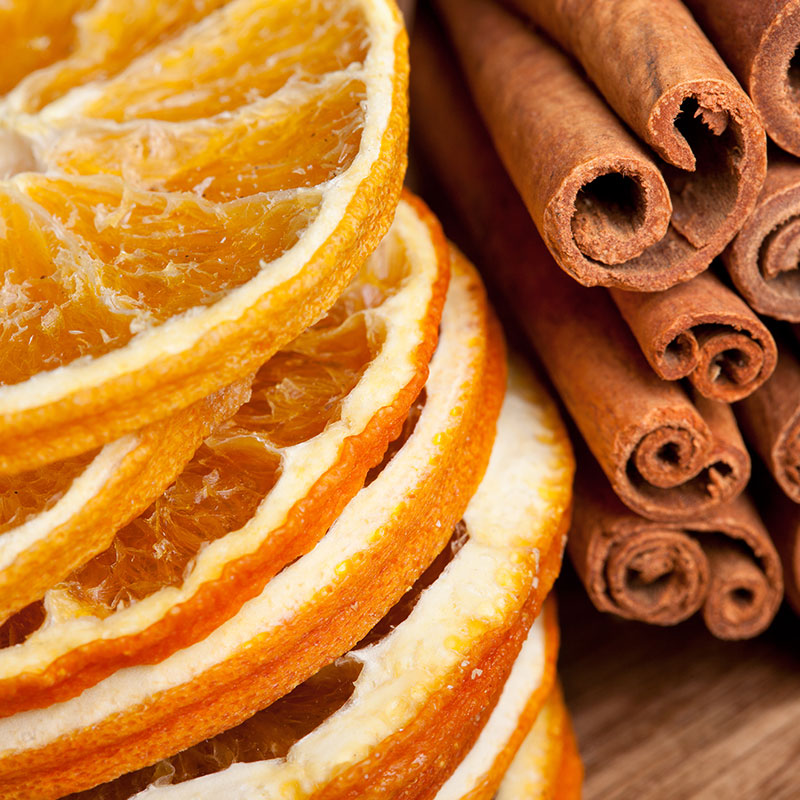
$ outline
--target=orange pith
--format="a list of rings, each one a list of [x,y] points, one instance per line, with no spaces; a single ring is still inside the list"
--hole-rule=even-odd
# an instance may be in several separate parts
[[[44,7],[28,41],[52,44],[0,102],[0,150],[11,154],[0,157],[0,262],[4,274],[0,298],[0,437],[26,453],[5,453],[0,470],[19,471],[40,460],[33,443],[14,442],[60,426],[57,458],[80,452],[186,405],[251,370],[325,311],[388,227],[405,164],[405,40],[394,9],[383,0],[227,1],[100,0],[81,15]],[[214,330],[187,359],[174,358],[166,337],[149,337],[167,323],[177,323],[190,337]],[[87,370],[95,360],[135,346],[139,355],[102,375]],[[48,376],[46,395],[28,397],[26,381],[64,366],[75,367],[60,377]],[[74,418],[88,391],[96,420],[91,431],[79,430]],[[114,420],[106,418],[115,398],[132,404],[134,392],[147,392],[149,382],[156,389],[138,409],[122,405]],[[387,77],[373,61],[376,41],[383,60],[395,49]],[[380,82],[392,107],[384,117],[375,93]],[[234,296],[217,317],[201,315]],[[219,362],[234,343],[238,352],[219,369]],[[59,396],[70,397],[69,405],[50,407]],[[26,16],[16,5],[7,14]]]
[[[260,591],[279,570],[311,548],[363,484],[369,470],[382,460],[390,441],[399,434],[428,374],[449,276],[449,255],[439,226],[422,204],[410,196],[401,207],[404,222],[383,242],[327,315],[263,366],[256,377],[250,401],[206,440],[177,480],[145,513],[119,531],[111,547],[52,589],[47,598],[64,621],[53,619],[39,631],[51,644],[35,667],[12,674],[11,661],[1,662],[9,676],[0,680],[0,716],[66,699],[122,667],[156,661],[206,636]],[[165,587],[183,588],[207,546],[231,533],[234,539],[269,501],[293,447],[307,448],[330,430],[349,432],[321,467],[313,461],[300,466],[314,480],[303,495],[291,495],[294,505],[263,530],[257,527],[255,549],[221,553],[221,565],[178,600],[167,600],[132,631],[120,632],[114,612],[126,614],[137,600],[149,600]],[[88,615],[103,623],[92,637],[67,646],[57,638],[77,618]],[[32,632],[29,612],[4,635],[9,645]],[[421,235],[424,257],[407,250]],[[355,390],[359,406],[346,406]],[[343,408],[349,408],[347,421],[340,419]],[[381,407],[373,397],[386,399]],[[306,450],[295,450],[295,460]]]

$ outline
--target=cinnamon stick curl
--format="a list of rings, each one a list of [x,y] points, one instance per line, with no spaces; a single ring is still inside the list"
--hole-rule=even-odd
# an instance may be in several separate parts
[[[749,478],[750,461],[729,407],[700,397],[693,402],[679,385],[663,381],[653,373],[605,291],[583,288],[555,267],[516,192],[504,172],[442,46],[429,27],[418,23],[412,45],[412,117],[415,137],[474,242],[488,281],[498,287],[534,345],[565,405],[616,492],[631,509],[654,520],[682,520],[703,514],[740,493]]]

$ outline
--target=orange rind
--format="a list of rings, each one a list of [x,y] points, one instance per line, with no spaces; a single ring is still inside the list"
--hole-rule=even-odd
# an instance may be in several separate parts
[[[265,798],[421,797],[462,798],[499,764],[494,737],[500,735],[502,750],[520,742],[554,684],[558,637],[554,605],[539,614],[559,566],[570,504],[572,460],[565,434],[552,406],[519,364],[512,366],[491,458],[481,483],[450,538],[450,545],[366,637],[304,685],[231,732],[149,769],[89,792],[83,797],[126,797],[156,780],[156,784],[136,795],[143,800],[195,800],[206,797]],[[95,712],[97,703],[110,687],[99,686],[65,706],[25,716],[28,724],[53,726],[52,714]],[[202,652],[231,639],[230,622],[209,639],[176,657],[197,664]],[[329,548],[342,549],[334,529],[321,543],[320,561],[336,568]],[[387,467],[392,470],[424,426],[427,403],[413,434]],[[479,767],[467,781],[456,773],[464,758],[476,760]],[[106,721],[91,730],[92,737],[106,734]],[[260,613],[255,607],[241,612],[239,623],[245,625],[245,615]],[[287,584],[298,585],[291,572],[297,564],[285,571]],[[151,678],[164,677],[164,663]],[[448,338],[444,322],[441,342]]]
[[[282,568],[311,549],[362,485],[369,469],[379,463],[391,439],[396,437],[427,377],[449,275],[450,257],[438,223],[419,201],[410,198],[399,206],[393,229],[325,318],[270,360],[254,377],[251,400],[207,439],[172,486],[141,516],[119,530],[111,547],[45,593],[41,625],[13,647],[0,648],[0,714],[5,715],[71,697],[121,667],[154,662],[206,636],[260,590]],[[9,620],[7,629],[30,624],[25,615]]]
[[[520,744],[541,712],[554,688],[559,635],[553,597],[546,602],[543,612],[543,624],[534,623],[521,647],[505,682],[500,695],[478,737],[470,750],[434,796],[434,800],[475,800],[494,797],[503,775]]]
[[[28,796],[57,797],[143,766],[238,724],[282,696],[360,641],[443,549],[486,468],[503,393],[504,359],[499,329],[490,312],[480,279],[471,267],[457,257],[426,389],[425,402],[411,434],[346,507],[313,549],[287,566],[233,616],[203,639],[154,665],[120,669],[78,696],[45,708],[26,711],[0,720],[0,787],[15,786]],[[519,558],[502,590],[505,600],[485,610],[492,617],[507,609],[519,630],[515,637],[499,629],[485,640],[490,652],[495,644],[513,660],[513,650],[533,616],[512,613],[518,587],[537,575],[543,596],[560,563],[571,463],[566,440],[551,404],[543,408],[520,400],[517,404],[547,418],[532,432],[528,459],[537,463],[534,479],[549,468],[554,482],[538,485],[529,502],[532,511],[544,507],[546,522],[534,535],[552,547],[538,558],[523,530]],[[506,444],[507,457],[524,448],[522,441]],[[460,646],[456,641],[443,668],[447,671]]]
[[[189,405],[252,372],[328,310],[387,231],[400,194],[407,136],[407,39],[397,7],[389,0],[252,0],[159,2],[155,0],[49,3],[16,2],[0,12],[21,36],[2,57],[27,48],[40,54],[12,67],[34,71],[6,78],[8,92],[0,101],[0,258],[4,274],[0,336],[0,473],[20,472],[93,449]]]
[[[533,726],[522,742],[495,795],[496,800],[580,800],[583,775],[583,770],[569,716],[560,686],[556,685],[538,715]]]

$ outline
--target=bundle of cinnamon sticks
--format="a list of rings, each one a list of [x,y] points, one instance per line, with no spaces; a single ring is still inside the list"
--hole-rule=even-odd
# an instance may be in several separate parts
[[[800,74],[794,55],[800,44],[800,2],[787,0],[758,4],[743,0],[520,0],[434,0],[432,10],[418,9],[412,41],[412,139],[423,174],[434,176],[442,210],[537,353],[581,439],[574,519],[568,546],[574,564],[597,608],[655,624],[674,624],[701,610],[708,628],[721,638],[749,638],[769,626],[785,592],[800,613],[800,343],[787,322],[800,322]],[[759,477],[759,492],[752,492],[751,471]]]

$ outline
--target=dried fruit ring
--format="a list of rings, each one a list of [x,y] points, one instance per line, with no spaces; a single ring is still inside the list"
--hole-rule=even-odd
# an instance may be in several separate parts
[[[405,33],[396,7],[388,0],[243,0],[164,3],[72,0],[37,5],[33,21],[29,3],[14,2],[0,11],[18,40],[0,55],[8,95],[0,100],[0,263],[4,264],[0,333],[0,472],[17,472],[88,450],[177,410],[250,373],[328,310],[387,230],[397,202],[405,166],[407,58]],[[40,54],[11,63],[20,47]]]

